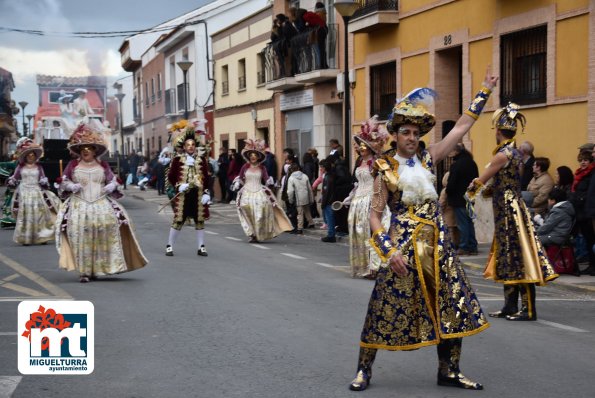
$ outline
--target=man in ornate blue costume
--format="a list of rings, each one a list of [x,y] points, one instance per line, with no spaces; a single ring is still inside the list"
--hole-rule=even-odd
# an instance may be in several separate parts
[[[411,350],[430,345],[438,345],[438,384],[478,390],[483,388],[481,384],[469,380],[459,370],[462,337],[478,333],[489,326],[459,260],[440,211],[434,182],[433,165],[445,158],[474,124],[498,79],[488,71],[483,86],[469,107],[444,139],[425,150],[419,151],[419,139],[431,130],[435,123],[435,117],[426,110],[436,93],[429,89],[416,89],[396,104],[390,117],[388,127],[397,143],[396,148],[386,153],[375,162],[375,178],[371,208],[370,223],[373,233],[370,242],[382,259],[384,265],[379,271],[371,297],[361,337],[357,375],[349,386],[351,390],[361,391],[368,387],[372,375],[371,368],[378,349],[391,350]],[[382,227],[381,218],[386,205],[391,213],[391,223],[388,232]]]
[[[485,171],[477,178],[472,181],[466,194],[471,203],[478,194],[492,197],[495,229],[490,254],[484,275],[485,277],[504,284],[504,307],[499,311],[490,313],[490,317],[503,318],[512,321],[532,321],[537,320],[535,306],[535,284],[543,285],[557,277],[536,234],[530,214],[521,196],[521,182],[522,162],[521,155],[516,147],[514,139],[519,123],[524,130],[525,118],[519,111],[520,107],[516,104],[510,102],[506,107],[499,109],[494,113],[492,122],[496,130],[497,147],[493,151],[494,156]],[[522,310],[518,311],[518,301],[519,291],[521,295]],[[487,189],[485,184],[494,177],[491,183]]]

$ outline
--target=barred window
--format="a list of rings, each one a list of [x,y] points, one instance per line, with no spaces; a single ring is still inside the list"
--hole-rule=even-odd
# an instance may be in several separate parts
[[[370,68],[371,94],[371,115],[378,115],[381,120],[386,120],[391,112],[396,100],[396,62],[391,62],[385,64],[374,66]]]
[[[501,36],[501,93],[500,98],[501,106],[505,106],[510,101],[523,105],[542,103],[546,103],[547,71],[546,59],[547,51],[547,25],[537,27]]]

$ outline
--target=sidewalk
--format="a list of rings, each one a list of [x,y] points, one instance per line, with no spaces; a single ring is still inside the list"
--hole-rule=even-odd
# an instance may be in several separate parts
[[[579,278],[572,275],[559,275],[561,276],[551,283],[557,286],[577,292],[590,293],[595,293],[595,276],[581,275]],[[490,243],[480,243],[478,249],[479,254],[476,256],[461,256],[460,258],[466,267],[481,271],[487,262],[490,247]],[[154,188],[147,188],[144,192],[134,186],[130,186],[122,192],[127,196],[160,204],[167,202],[167,196],[163,195],[159,196]],[[304,229],[304,234],[313,238],[319,239],[327,235],[326,230],[319,229],[319,224],[314,228],[310,228]],[[348,246],[349,242],[348,236],[341,237],[337,235],[337,244],[344,246]],[[236,207],[232,204],[217,203],[215,207]],[[579,265],[581,269],[587,268],[587,264],[583,263]]]

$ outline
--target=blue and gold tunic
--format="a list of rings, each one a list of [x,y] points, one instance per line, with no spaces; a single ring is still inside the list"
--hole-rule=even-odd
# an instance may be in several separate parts
[[[409,266],[409,273],[401,278],[387,266],[380,269],[370,300],[360,342],[361,347],[391,350],[410,350],[439,343],[441,339],[456,338],[471,335],[486,329],[489,325],[481,309],[479,301],[466,276],[450,238],[436,199],[428,199],[417,205],[406,205],[401,199],[404,193],[399,189],[391,193],[381,175],[377,175],[375,180],[374,199],[386,200],[391,213],[391,222],[389,233],[392,243],[403,255]],[[390,151],[382,157],[389,165],[394,174],[398,175],[399,163],[394,159],[395,151]],[[425,169],[432,171],[432,158],[425,150],[419,160]]]
[[[495,230],[485,275],[488,278],[504,284],[535,283],[542,285],[558,277],[545,254],[543,247],[536,235],[531,216],[521,196],[520,181],[521,155],[515,147],[514,139],[502,143],[494,152],[504,154],[508,160],[507,164],[493,177],[493,183],[487,190],[492,196]]]

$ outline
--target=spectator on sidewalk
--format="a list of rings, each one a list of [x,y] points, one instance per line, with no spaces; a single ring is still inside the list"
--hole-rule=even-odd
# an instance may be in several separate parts
[[[573,172],[569,167],[565,166],[561,166],[556,169],[556,173],[554,174],[554,178],[555,188],[563,190],[566,194],[568,199],[570,197],[571,189],[574,178]]]
[[[548,209],[547,198],[554,186],[553,178],[549,175],[548,171],[550,164],[550,159],[543,157],[536,157],[533,166],[533,177],[527,187],[527,191],[530,192],[533,199],[530,205],[532,213],[544,216]]]
[[[234,180],[238,176],[243,165],[243,160],[240,154],[239,155],[235,149],[230,149],[230,162],[227,174],[228,188],[230,188]],[[229,198],[231,204],[235,204],[237,193],[230,189],[229,189]]]
[[[533,155],[534,147],[532,143],[528,141],[524,141],[519,147],[519,152],[521,155],[521,159],[523,167],[521,175],[521,191],[526,191],[529,183],[533,177],[533,166],[535,159]]]
[[[293,163],[290,167],[290,172],[287,184],[287,194],[289,202],[295,207],[297,215],[297,227],[291,232],[297,234],[303,234],[304,221],[305,219],[309,227],[314,225],[310,210],[310,205],[314,200],[311,185],[307,175],[300,171],[299,165]]]
[[[320,238],[324,242],[336,242],[335,219],[335,215],[331,205],[335,201],[334,192],[335,193],[334,184],[335,177],[331,162],[328,158],[320,161],[320,174],[323,175],[322,184],[322,191],[321,206],[327,226],[327,236]]]
[[[468,186],[473,180],[479,176],[477,165],[473,159],[471,153],[467,151],[463,144],[457,144],[454,151],[454,162],[450,169],[450,173],[446,188],[448,203],[454,210],[459,236],[458,255],[477,255],[477,243],[473,221],[471,218],[467,209],[467,203],[464,197]]]
[[[449,205],[448,200],[448,195],[446,191],[446,188],[450,174],[450,171],[445,173],[442,180],[442,184],[443,188],[440,193],[439,198],[439,204],[441,208],[445,224],[448,228],[451,240],[456,248],[459,244],[459,233],[458,231],[455,213],[453,207]]]
[[[276,183],[278,179],[278,168],[276,159],[275,155],[271,152],[270,148],[267,146],[265,150],[265,159],[263,164],[267,171],[269,177],[273,178],[273,183]]]
[[[543,246],[560,245],[568,242],[574,223],[575,212],[573,206],[567,199],[566,193],[561,189],[555,188],[548,194],[548,205],[550,209],[545,218],[545,219],[539,214],[535,216],[535,221],[538,226],[536,233]]]
[[[592,247],[595,245],[595,232],[592,220],[587,214],[587,208],[586,204],[589,197],[588,193],[594,190],[590,187],[593,175],[595,174],[595,162],[593,162],[593,157],[592,150],[581,150],[577,158],[579,162],[579,167],[575,172],[574,182],[572,186],[571,201],[574,207],[576,214],[577,225],[587,244],[587,249],[589,260],[589,267],[583,271],[584,274],[595,275],[595,254]]]
[[[336,139],[331,139],[330,138],[329,143],[331,149],[329,153],[329,158],[332,157],[332,161],[333,163],[338,159],[342,157],[343,157],[343,147],[338,143],[340,142]]]
[[[220,189],[221,193],[221,197],[220,202],[228,201],[228,192],[227,173],[229,166],[230,160],[227,148],[221,147],[219,151],[219,155],[218,160],[219,169],[217,175]]]

